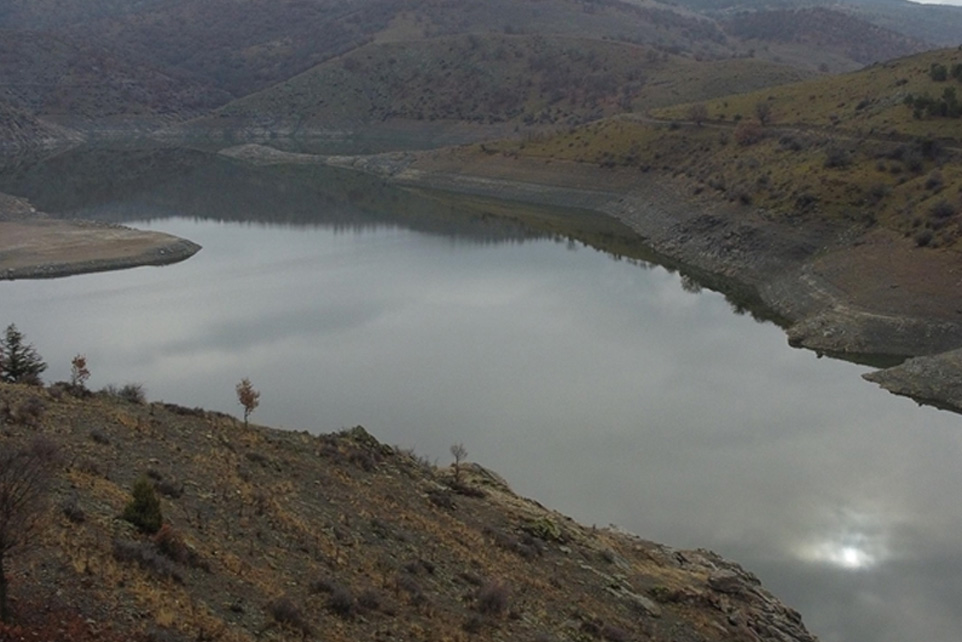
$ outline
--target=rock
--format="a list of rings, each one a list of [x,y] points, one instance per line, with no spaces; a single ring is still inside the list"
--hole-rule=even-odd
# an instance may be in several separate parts
[[[728,570],[724,570],[713,574],[708,578],[708,586],[719,592],[735,595],[744,593],[751,589],[746,584],[745,578],[736,572]]]

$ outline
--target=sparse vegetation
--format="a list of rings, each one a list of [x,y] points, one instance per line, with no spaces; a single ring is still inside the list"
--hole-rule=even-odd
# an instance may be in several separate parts
[[[34,544],[46,517],[48,493],[57,457],[57,448],[51,441],[43,437],[35,437],[29,443],[18,445],[7,443],[0,452],[0,622],[9,623],[11,616],[8,598],[9,587],[7,574],[8,562],[11,555]]]
[[[458,495],[458,510],[438,509],[425,494],[428,488],[452,493],[434,469],[420,466],[413,455],[383,445],[359,427],[326,436],[242,426],[241,419],[214,412],[179,412],[176,405],[157,403],[137,405],[109,396],[65,396],[52,410],[59,420],[41,419],[39,428],[4,427],[16,437],[55,433],[63,451],[64,481],[51,487],[50,499],[60,509],[33,540],[40,545],[9,558],[17,621],[28,639],[74,640],[33,634],[46,626],[22,610],[29,604],[45,604],[58,613],[61,605],[96,622],[113,622],[118,631],[105,633],[107,641],[223,639],[238,642],[320,636],[332,642],[377,638],[378,631],[429,631],[455,640],[474,630],[482,638],[490,630],[507,639],[535,639],[543,631],[577,635],[579,618],[571,629],[570,605],[576,602],[586,618],[659,642],[725,622],[725,615],[703,602],[688,603],[662,618],[639,617],[637,607],[608,591],[606,550],[619,550],[618,564],[632,564],[628,581],[638,593],[651,583],[704,587],[703,574],[723,562],[696,552],[687,553],[692,580],[671,561],[661,561],[659,550],[612,532],[583,527],[517,497],[474,467],[461,466],[461,483],[485,488],[484,496]],[[161,502],[152,490],[181,478],[187,489],[146,529],[116,521],[126,501],[135,515],[154,515]],[[15,406],[32,392],[21,386],[0,384],[0,400]],[[747,617],[764,618],[774,602],[769,597],[740,605]],[[350,452],[367,451],[379,462],[369,473],[349,462]],[[132,495],[123,485],[143,472]],[[146,606],[151,608],[152,618],[132,617]],[[63,409],[71,410],[71,422],[59,422]],[[96,639],[79,630],[76,640],[91,642]],[[43,565],[54,549],[59,563]],[[100,578],[96,595],[91,590],[91,578]],[[13,436],[3,434],[2,455]]]

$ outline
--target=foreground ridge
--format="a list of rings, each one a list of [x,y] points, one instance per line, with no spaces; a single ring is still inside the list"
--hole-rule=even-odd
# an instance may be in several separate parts
[[[514,493],[500,477],[476,464],[460,464],[458,474],[432,466],[412,453],[381,444],[362,427],[321,435],[251,426],[225,414],[161,403],[135,403],[104,392],[93,395],[59,384],[46,389],[0,383],[0,449],[9,449],[39,433],[57,444],[61,454],[55,469],[49,524],[34,547],[8,560],[7,571],[17,627],[0,628],[0,639],[142,639],[146,640],[363,639],[458,640],[812,640],[798,613],[778,602],[751,573],[711,552],[676,550],[615,529],[587,527]],[[154,535],[143,534],[121,517],[136,479],[147,478],[161,498],[164,526]]]

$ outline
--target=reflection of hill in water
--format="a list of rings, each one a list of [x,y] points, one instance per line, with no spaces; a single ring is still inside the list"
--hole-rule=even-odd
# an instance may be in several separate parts
[[[482,243],[516,241],[550,236],[505,216],[502,205],[496,217],[484,203],[436,198],[388,186],[381,180],[360,173],[318,166],[304,167],[254,167],[213,154],[194,150],[158,148],[130,150],[78,149],[47,159],[21,160],[18,164],[8,163],[0,175],[0,190],[28,198],[38,209],[66,218],[88,218],[120,222],[177,216],[213,220],[283,225],[330,226],[339,229],[361,229],[379,226],[400,226],[422,232]]]
[[[619,259],[627,259],[644,268],[656,264],[681,274],[685,289],[698,290],[703,286],[724,293],[737,313],[749,312],[757,319],[784,323],[767,310],[753,289],[720,276],[692,268],[651,250],[633,230],[601,213],[466,197],[442,192],[416,192],[392,187],[375,177],[351,171],[319,166],[254,167],[208,152],[187,149],[155,148],[151,149],[76,149],[53,157],[0,160],[0,191],[28,198],[39,209],[63,218],[84,218],[121,222],[177,217],[290,226],[325,226],[347,231],[393,226],[472,243],[502,243],[544,238],[582,242]]]

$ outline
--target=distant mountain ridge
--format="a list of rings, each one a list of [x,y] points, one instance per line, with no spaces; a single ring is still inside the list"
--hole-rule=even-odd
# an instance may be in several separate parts
[[[25,114],[81,129],[108,130],[122,136],[129,123],[137,122],[131,133],[162,129],[194,118],[214,127],[211,114],[267,124],[331,119],[365,123],[406,119],[518,124],[572,123],[665,104],[697,100],[797,80],[818,70],[836,73],[929,48],[926,39],[907,36],[871,21],[907,9],[893,0],[871,15],[859,8],[868,5],[794,1],[708,3],[697,0],[670,3],[649,0],[244,0],[10,0],[0,8],[0,97]],[[586,42],[579,47],[543,46],[562,37]],[[645,66],[656,61],[663,67],[649,74]],[[740,62],[753,57],[766,64],[746,65]],[[385,52],[395,47],[395,63]],[[510,59],[496,59],[510,49]]]

